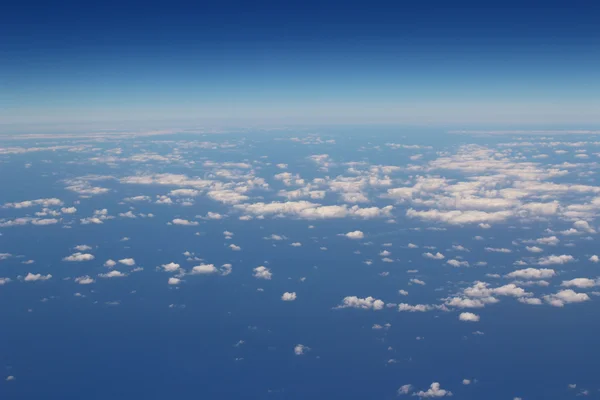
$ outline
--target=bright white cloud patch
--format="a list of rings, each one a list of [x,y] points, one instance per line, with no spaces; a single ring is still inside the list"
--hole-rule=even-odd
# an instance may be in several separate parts
[[[348,296],[343,299],[341,304],[336,308],[356,308],[363,309],[382,310],[385,304],[383,301],[370,296],[365,298],[360,298],[356,296]]]

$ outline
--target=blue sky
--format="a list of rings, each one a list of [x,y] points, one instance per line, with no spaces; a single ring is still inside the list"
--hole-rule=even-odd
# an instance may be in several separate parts
[[[142,4],[108,2],[92,5],[76,2],[11,4],[1,18],[0,75],[3,130],[34,124],[83,126],[94,122],[105,128],[122,126],[123,122],[162,121],[183,126],[188,124],[349,123],[370,122],[448,125],[501,124],[598,124],[600,81],[600,29],[597,25],[598,6],[590,2],[545,2],[542,7],[534,2],[436,2],[432,3],[376,2],[367,5],[344,2],[216,2],[146,2]]]

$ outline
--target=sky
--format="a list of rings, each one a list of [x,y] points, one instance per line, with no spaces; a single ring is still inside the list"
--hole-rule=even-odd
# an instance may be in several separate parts
[[[71,1],[10,3],[0,17],[0,121],[2,132],[36,130],[53,127],[118,129],[153,123],[177,128],[202,125],[353,124],[362,123],[464,126],[548,125],[557,126],[595,126],[599,125],[600,37],[597,3],[584,1],[562,2],[401,2],[233,2],[148,2],[140,3],[105,1],[92,4]]]

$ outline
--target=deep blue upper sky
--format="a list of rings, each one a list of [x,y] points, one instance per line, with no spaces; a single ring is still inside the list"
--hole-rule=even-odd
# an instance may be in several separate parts
[[[0,117],[5,124],[82,122],[132,120],[187,120],[315,122],[390,122],[451,124],[498,123],[596,123],[600,74],[598,6],[590,2],[373,2],[357,4],[350,2],[99,2],[94,4],[66,1],[57,3],[35,2],[9,4],[0,15],[0,84],[2,88]]]

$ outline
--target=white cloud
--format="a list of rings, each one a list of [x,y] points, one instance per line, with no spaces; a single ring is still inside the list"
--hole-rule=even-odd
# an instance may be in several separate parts
[[[73,214],[77,212],[77,208],[75,207],[69,207],[65,208],[61,208],[61,212],[64,214]]]
[[[91,284],[95,282],[95,280],[88,275],[84,275],[86,276],[83,276],[75,278],[75,282],[84,285]]]
[[[311,350],[310,349],[310,348],[304,345],[300,344],[299,344],[294,347],[294,353],[297,355],[302,355]]]
[[[272,276],[271,270],[263,266],[260,266],[253,269],[254,274],[252,275],[256,278],[261,279],[271,280]]]
[[[56,206],[62,206],[63,202],[59,199],[55,198],[43,198],[35,200],[30,200],[14,203],[5,203],[4,206],[6,208],[14,208],[16,209],[27,208],[35,206],[49,207]]]
[[[177,218],[172,220],[172,224],[174,225],[187,226],[195,226],[199,225],[199,222],[195,221],[191,221],[184,219]]]
[[[535,246],[526,246],[526,250],[533,253],[538,253],[543,252],[543,249],[539,247]]]
[[[229,247],[231,250],[236,251],[241,251],[241,247],[234,244],[230,244]]]
[[[446,263],[454,267],[467,267],[469,266],[469,262],[465,261],[461,261],[453,259],[449,260]]]
[[[434,310],[437,307],[430,305],[422,304],[412,305],[404,303],[402,303],[398,305],[398,311],[401,312],[425,312]]]
[[[596,255],[592,255],[589,259],[589,261],[596,263],[600,262],[600,258]]]
[[[435,254],[434,254],[430,252],[428,252],[421,254],[426,258],[440,260],[444,259],[445,257],[442,253],[438,252]]]
[[[397,395],[399,396],[402,395],[406,395],[410,393],[412,391],[413,387],[411,384],[404,384],[406,385],[402,385],[397,391]]]
[[[218,269],[212,264],[201,264],[197,266],[192,267],[191,274],[210,274],[217,273]]]
[[[549,256],[540,258],[538,261],[539,266],[540,265],[545,265],[543,266],[549,265],[564,264],[576,261],[573,256],[569,255],[551,255]]]
[[[489,252],[504,253],[512,253],[512,250],[505,248],[497,248],[487,247],[486,246],[485,251]]]
[[[296,300],[297,296],[295,292],[286,292],[282,295],[281,299],[284,301],[292,301]]]
[[[28,273],[24,278],[24,281],[28,282],[37,281],[43,281],[48,280],[52,278],[52,276],[51,274],[45,275]]]
[[[421,391],[413,393],[413,395],[422,398],[439,398],[447,396],[452,396],[452,392],[442,389],[438,382],[435,382],[430,385],[430,388],[426,391]]]
[[[86,245],[78,245],[74,247],[74,249],[81,252],[85,251],[93,249],[91,248],[93,247]]]
[[[244,204],[238,204],[233,207],[247,214],[258,215],[270,215],[289,216],[304,219],[322,219],[343,218],[350,217],[366,219],[385,217],[390,217],[394,206],[388,206],[381,208],[376,207],[362,208],[358,206],[336,205],[324,206],[319,204],[306,201],[292,201],[288,202],[280,202]]]
[[[342,300],[342,304],[335,308],[358,308],[363,309],[382,310],[385,304],[382,300],[376,299],[370,296],[365,298],[360,298],[356,296],[347,296]]]
[[[362,239],[364,238],[364,234],[362,231],[358,231],[359,230],[355,231],[349,232],[343,235],[350,239]]]
[[[134,266],[135,264],[135,260],[132,258],[126,258],[118,261],[120,263],[127,266]]]
[[[478,322],[480,319],[479,315],[472,313],[468,312],[464,312],[459,315],[459,319],[460,321],[471,322]]]
[[[91,254],[87,253],[84,253],[78,252],[64,258],[63,257],[63,261],[74,262],[79,262],[90,261],[95,259],[95,256]]]
[[[577,293],[570,289],[566,289],[558,292],[554,294],[543,296],[544,300],[550,305],[558,307],[562,307],[566,304],[571,303],[577,303],[591,300],[588,295],[584,293]]]
[[[173,262],[169,262],[171,263],[161,265],[162,269],[166,272],[176,272],[180,270],[180,264],[175,263]]]
[[[529,268],[517,270],[510,273],[505,276],[509,278],[522,279],[544,279],[554,277],[556,274],[555,270],[551,269],[541,268],[543,269]]]
[[[123,277],[127,276],[126,274],[116,270],[111,270],[110,272],[102,274],[97,275],[102,278],[110,278]]]
[[[173,277],[170,277],[168,280],[168,284],[171,285],[177,285],[181,283],[181,279]]]
[[[595,280],[587,278],[577,278],[566,281],[562,281],[561,286],[566,287],[589,288],[597,286],[599,286],[600,282],[597,280]]]
[[[104,263],[104,266],[110,268],[114,267],[117,263],[114,260],[110,259],[108,260]]]

